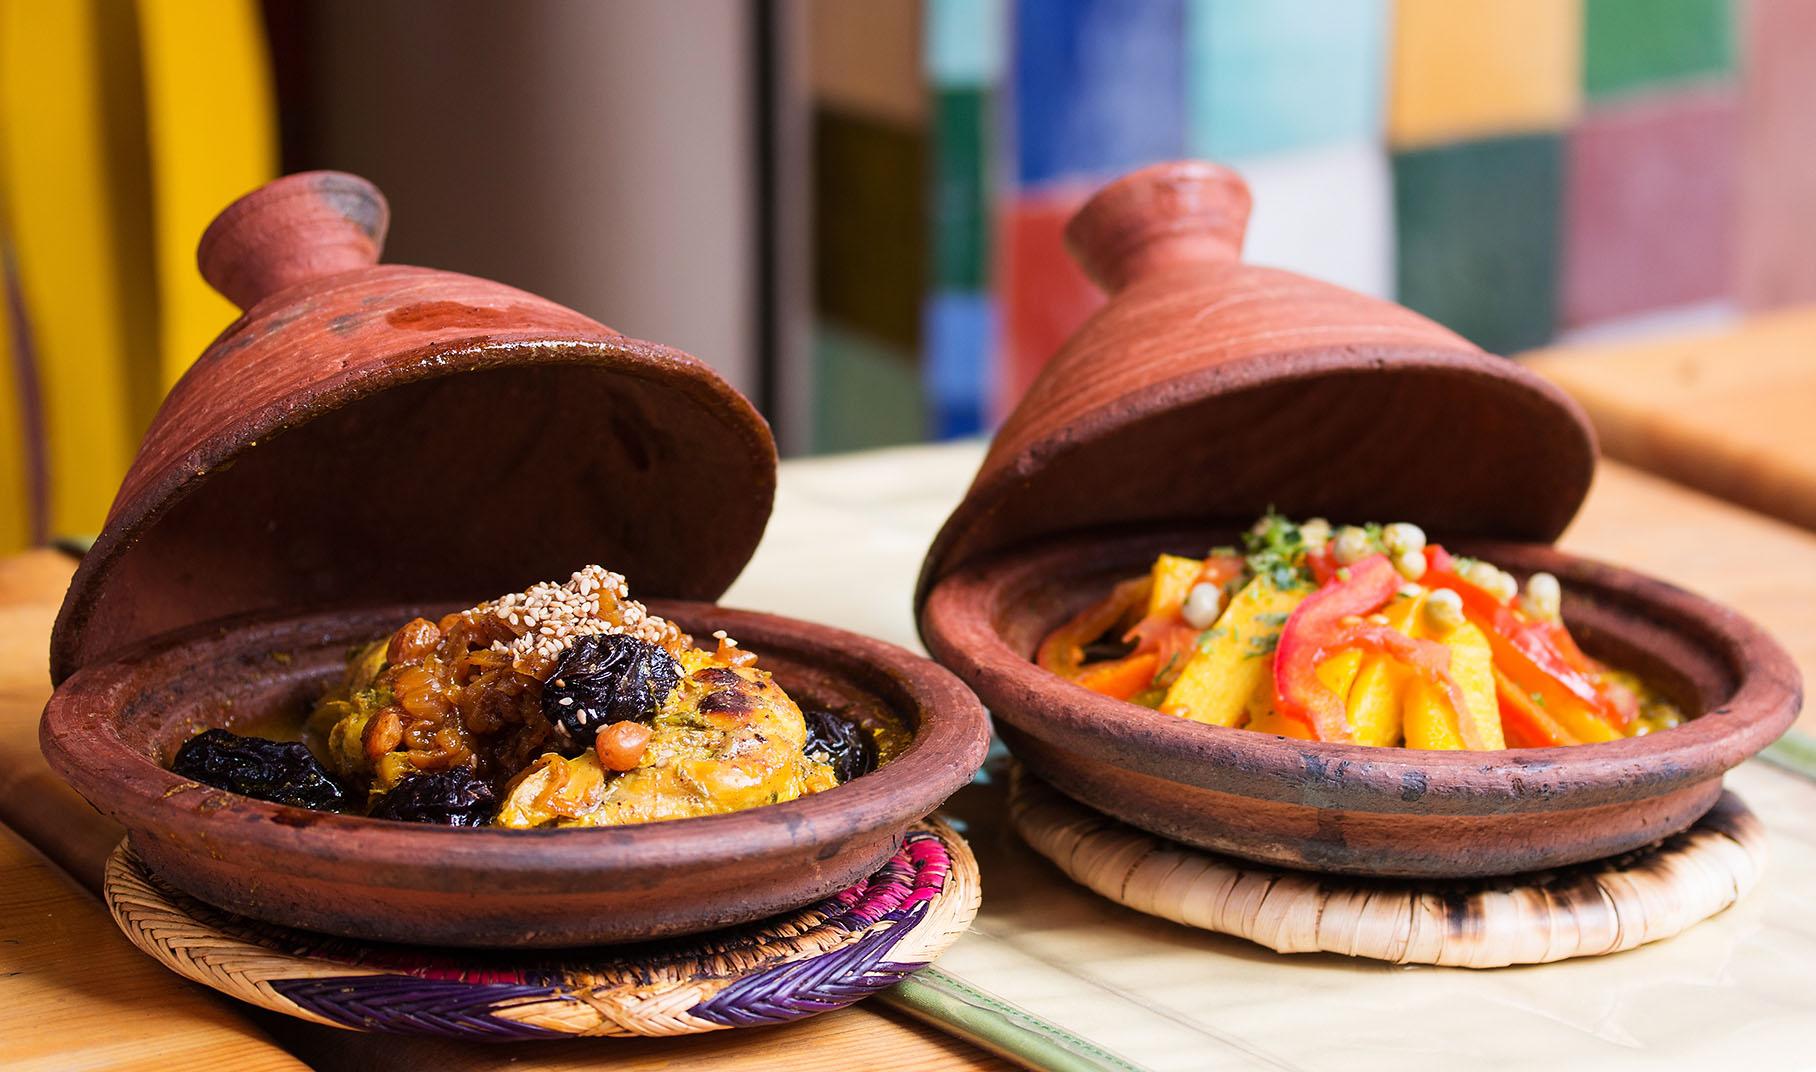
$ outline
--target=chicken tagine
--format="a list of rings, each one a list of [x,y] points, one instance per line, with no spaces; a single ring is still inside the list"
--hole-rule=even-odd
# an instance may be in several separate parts
[[[623,576],[589,565],[564,584],[544,583],[432,621],[419,618],[352,654],[343,681],[315,704],[297,741],[278,741],[210,729],[186,741],[170,766],[183,777],[274,802],[404,821],[515,828],[609,826],[708,815],[796,799],[862,775],[903,748],[907,729],[882,711],[851,715],[800,708],[746,650],[720,631],[707,648],[630,598]]]
[[[1412,524],[1348,526],[1335,530],[1321,518],[1298,524],[1270,513],[1243,537],[1243,548],[1218,548],[1202,559],[1162,554],[1146,576],[1131,578],[1053,632],[1036,654],[1040,665],[1091,690],[1194,721],[1303,739],[1422,749],[1492,749],[1570,745],[1635,736],[1679,724],[1682,713],[1634,675],[1610,668],[1583,653],[1560,617],[1561,589],[1556,576],[1536,572],[1522,586],[1508,573],[1485,561],[1451,555]]]

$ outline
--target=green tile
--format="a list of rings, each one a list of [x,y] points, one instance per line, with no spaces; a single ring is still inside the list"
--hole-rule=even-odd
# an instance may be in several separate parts
[[[912,352],[843,326],[822,320],[814,327],[815,395],[811,449],[816,453],[838,452],[917,442],[925,438],[926,416],[923,385]]]
[[[819,313],[880,339],[911,349],[918,345],[921,302],[927,275],[927,135],[922,130],[821,107],[814,116],[813,193],[815,296]]]
[[[1735,68],[1734,10],[1728,0],[1587,0],[1584,30],[1584,88],[1590,98],[1616,96],[1683,81],[1724,76]]]
[[[945,290],[980,290],[986,286],[990,253],[988,200],[987,131],[991,96],[977,88],[938,91],[935,99],[932,206],[933,286]]]
[[[1399,300],[1494,352],[1509,353],[1550,341],[1556,321],[1562,158],[1561,136],[1546,134],[1459,143],[1395,154],[1394,171]]]

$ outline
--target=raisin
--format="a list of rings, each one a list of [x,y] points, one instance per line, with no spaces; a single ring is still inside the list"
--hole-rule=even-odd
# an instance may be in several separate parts
[[[543,714],[562,727],[577,744],[590,746],[601,728],[622,721],[650,722],[664,698],[679,684],[682,667],[661,647],[623,633],[580,637],[565,654],[542,689]]]
[[[875,743],[862,727],[829,711],[808,708],[803,712],[807,731],[804,753],[831,766],[839,782],[844,783],[876,769],[878,758]]]
[[[369,817],[389,820],[469,827],[486,825],[496,813],[497,803],[495,791],[469,767],[457,766],[448,769],[419,773],[405,777],[389,791],[381,795],[369,813]]]
[[[179,749],[170,769],[184,778],[261,800],[293,806],[332,810],[344,805],[347,795],[303,744],[236,735],[223,729],[211,729],[190,739]]]

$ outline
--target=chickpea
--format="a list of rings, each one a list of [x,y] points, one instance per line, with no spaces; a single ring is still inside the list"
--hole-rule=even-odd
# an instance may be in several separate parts
[[[1427,562],[1421,549],[1408,549],[1394,554],[1393,565],[1402,577],[1409,581],[1417,581],[1426,573]]]
[[[1462,625],[1465,620],[1461,596],[1455,591],[1450,589],[1437,589],[1428,596],[1421,610],[1428,624],[1440,635],[1446,634]]]
[[[613,723],[598,732],[595,742],[595,749],[602,765],[615,772],[627,772],[637,767],[647,747],[652,731],[647,725],[627,720]]]
[[[1365,530],[1352,526],[1345,526],[1335,533],[1333,547],[1333,555],[1337,563],[1342,566],[1352,565],[1374,552]]]
[[[1422,551],[1427,546],[1427,536],[1419,526],[1409,523],[1401,522],[1387,525],[1382,529],[1382,541],[1389,553],[1397,556],[1410,552]]]
[[[1300,533],[1305,546],[1314,551],[1324,546],[1332,536],[1332,526],[1327,519],[1320,517],[1315,517],[1306,521],[1300,528]]]
[[[1200,582],[1192,587],[1182,607],[1182,615],[1187,623],[1195,629],[1206,629],[1212,626],[1222,612],[1224,601],[1222,589],[1217,585],[1206,582]]]
[[[1561,585],[1554,575],[1543,572],[1532,574],[1528,579],[1524,595],[1520,598],[1520,608],[1535,618],[1550,620],[1558,618],[1561,608]]]

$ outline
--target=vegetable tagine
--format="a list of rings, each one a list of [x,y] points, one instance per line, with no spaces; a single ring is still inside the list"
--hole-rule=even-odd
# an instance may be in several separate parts
[[[1306,739],[1422,749],[1492,749],[1570,745],[1632,737],[1679,724],[1683,714],[1636,677],[1608,667],[1582,653],[1560,617],[1561,588],[1555,576],[1536,572],[1521,587],[1514,577],[1485,561],[1450,555],[1411,523],[1333,528],[1321,518],[1298,524],[1270,513],[1243,537],[1243,548],[1216,548],[1204,559],[1162,554],[1147,576],[1127,580],[1049,635],[1036,656],[1040,665],[1094,691],[1198,722]]]
[[[563,584],[544,583],[433,621],[419,618],[352,654],[344,680],[313,706],[297,741],[274,741],[211,728],[185,742],[170,767],[183,777],[265,800],[389,819],[458,826],[561,827],[619,825],[707,815],[795,799],[863,775],[901,750],[910,734],[886,712],[802,711],[749,653],[720,631],[708,649],[628,597],[624,577],[590,565]]]

